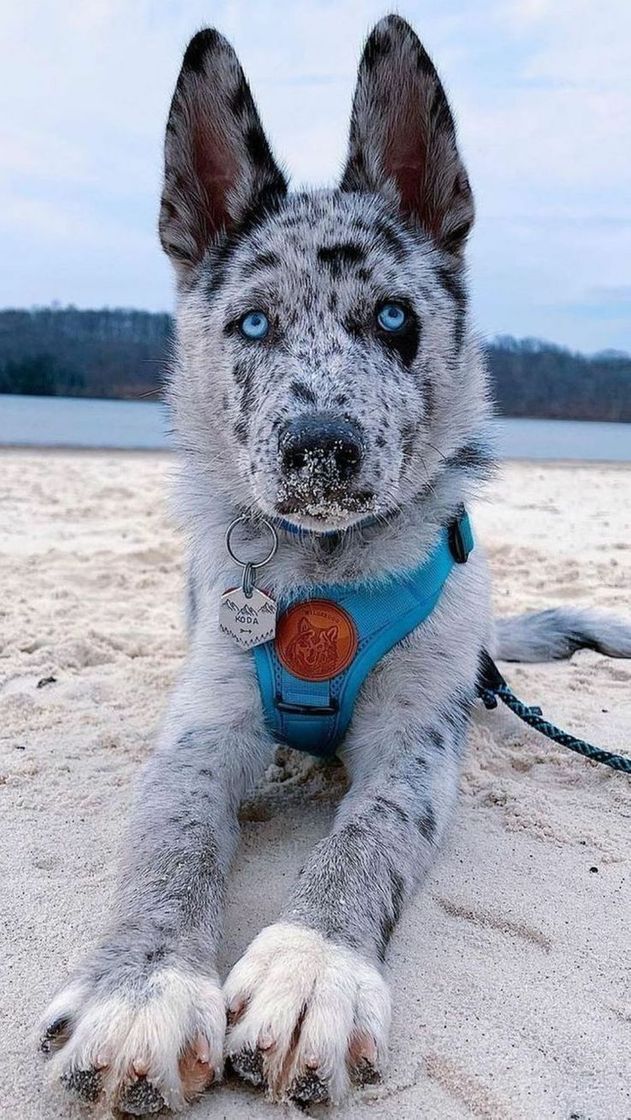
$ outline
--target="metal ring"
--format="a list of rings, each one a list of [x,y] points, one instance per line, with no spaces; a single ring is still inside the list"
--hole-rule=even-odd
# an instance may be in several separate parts
[[[241,560],[236,556],[231,546],[231,539],[233,532],[237,525],[243,522],[251,522],[251,518],[246,515],[241,515],[232,521],[227,530],[225,540],[226,548],[233,561],[241,567],[246,567],[249,563],[256,570],[263,567],[271,561],[275,555],[278,547],[278,536],[275,528],[268,520],[261,520],[260,524],[268,530],[272,538],[272,546],[266,558],[261,561],[255,563]]]
[[[254,565],[249,561],[244,568],[242,583],[242,589],[247,599],[252,597],[253,592],[255,585],[255,576]]]

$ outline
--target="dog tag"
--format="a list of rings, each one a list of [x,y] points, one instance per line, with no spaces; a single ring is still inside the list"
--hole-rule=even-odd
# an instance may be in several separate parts
[[[232,637],[241,648],[249,649],[272,640],[275,636],[277,607],[275,601],[263,592],[253,586],[248,597],[243,587],[225,592],[222,596],[220,604],[219,621],[221,631]]]
[[[228,590],[221,596],[219,614],[219,623],[221,631],[234,639],[241,648],[250,649],[273,639],[276,631],[277,604],[274,600],[255,586],[257,571],[272,560],[277,550],[278,540],[276,531],[271,523],[263,520],[262,524],[268,531],[271,538],[271,545],[268,555],[258,562],[241,560],[235,553],[231,543],[232,536],[237,525],[248,520],[244,515],[232,522],[227,531],[225,541],[227,550],[230,556],[243,570],[241,587]]]

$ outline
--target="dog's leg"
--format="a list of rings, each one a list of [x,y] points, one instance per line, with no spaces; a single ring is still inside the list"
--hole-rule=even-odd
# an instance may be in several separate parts
[[[262,931],[230,973],[226,986],[229,1014],[228,1054],[235,1069],[244,1078],[266,1087],[271,1096],[302,1101],[340,1100],[352,1080],[374,1080],[384,1060],[390,1016],[390,998],[380,970],[386,947],[403,905],[423,878],[446,825],[456,791],[458,770],[470,709],[471,683],[448,693],[433,715],[419,716],[409,698],[396,689],[397,672],[385,674],[391,686],[379,689],[379,697],[362,704],[346,756],[353,783],[339,810],[332,833],[320,842],[303,868],[280,921]]]
[[[237,837],[237,810],[240,799],[271,758],[273,748],[262,727],[259,695],[252,673],[223,650],[213,653],[206,649],[195,654],[173,699],[163,738],[140,783],[127,844],[118,896],[109,933],[52,1002],[42,1026],[42,1049],[53,1057],[53,1068],[64,1084],[90,1102],[102,1101],[134,1116],[159,1111],[165,1103],[176,1111],[221,1075],[225,1021],[224,1002],[214,963],[227,872]]]

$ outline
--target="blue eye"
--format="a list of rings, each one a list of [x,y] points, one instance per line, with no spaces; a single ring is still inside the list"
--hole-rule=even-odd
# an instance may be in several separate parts
[[[269,321],[266,315],[261,311],[251,311],[242,318],[239,325],[242,333],[246,338],[253,340],[261,340],[267,336],[269,329]]]
[[[377,320],[380,327],[389,332],[394,332],[398,331],[404,326],[407,321],[408,316],[404,308],[399,303],[386,303],[381,306],[377,315]]]

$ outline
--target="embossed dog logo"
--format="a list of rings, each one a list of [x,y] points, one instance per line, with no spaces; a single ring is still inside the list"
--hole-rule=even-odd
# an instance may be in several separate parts
[[[338,650],[338,641],[339,631],[336,625],[323,627],[314,626],[305,615],[299,622],[297,635],[290,644],[288,648],[288,658],[298,668],[310,673],[327,674],[332,673],[339,659]]]

